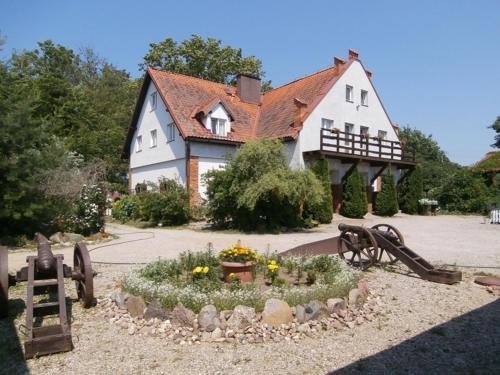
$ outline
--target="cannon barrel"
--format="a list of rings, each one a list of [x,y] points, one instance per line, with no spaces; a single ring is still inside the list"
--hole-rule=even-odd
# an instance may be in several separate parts
[[[338,226],[338,229],[341,231],[346,231],[358,232],[363,229],[363,227],[351,225],[346,224],[342,223],[341,222]]]
[[[56,271],[56,260],[51,250],[51,246],[47,238],[40,233],[35,233],[35,240],[37,243],[38,258],[37,261],[37,268],[38,272],[45,274],[51,273]]]

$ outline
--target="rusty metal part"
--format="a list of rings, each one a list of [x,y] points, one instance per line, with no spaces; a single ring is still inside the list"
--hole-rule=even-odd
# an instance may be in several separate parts
[[[40,233],[35,233],[35,240],[38,244],[37,247],[38,255],[36,263],[37,272],[48,275],[51,274],[51,275],[55,274],[56,270],[56,260],[51,250],[51,246],[47,238]]]
[[[72,277],[75,283],[79,299],[83,307],[87,308],[92,306],[94,300],[93,287],[93,274],[90,257],[87,247],[83,242],[79,242],[75,245],[74,252],[74,267]]]
[[[6,247],[0,245],[0,318],[7,317],[8,313],[8,290],[9,285],[8,262],[8,251]]]
[[[322,240],[316,241],[298,246],[283,252],[279,255],[286,256],[312,256],[326,254],[338,254],[338,236]]]
[[[474,281],[476,283],[480,285],[487,286],[496,286],[500,287],[500,279],[499,277],[487,276],[481,277],[476,277]]]
[[[338,239],[338,255],[350,265],[361,270],[366,270],[378,260],[378,245],[376,240],[372,233],[367,229],[363,227],[344,226],[340,223],[339,227],[341,234]]]
[[[401,232],[395,227],[388,224],[376,224],[371,229],[380,231],[384,232],[384,235],[392,238],[392,242],[397,246],[404,245],[404,238]],[[378,260],[377,258],[378,263],[391,264],[397,263],[398,259],[389,252],[384,249],[386,248],[380,247],[379,250]]]

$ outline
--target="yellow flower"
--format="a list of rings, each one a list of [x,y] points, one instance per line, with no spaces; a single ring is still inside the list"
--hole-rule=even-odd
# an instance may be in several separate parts
[[[199,266],[195,267],[193,270],[193,274],[200,273],[203,271],[203,268]]]
[[[206,265],[203,269],[203,273],[206,273],[204,274],[208,273],[209,269],[208,265],[207,267]]]

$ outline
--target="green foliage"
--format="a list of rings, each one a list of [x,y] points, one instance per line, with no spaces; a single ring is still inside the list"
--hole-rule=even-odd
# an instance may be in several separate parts
[[[377,194],[374,213],[381,216],[392,216],[397,213],[399,209],[398,204],[398,200],[394,177],[392,174],[387,174],[382,177],[382,187],[381,191]]]
[[[399,199],[400,199],[399,203],[403,213],[414,214],[418,213],[418,200],[423,197],[423,186],[422,169],[421,165],[417,165],[407,178],[404,180],[400,189]]]
[[[123,223],[132,220],[139,220],[139,197],[136,195],[128,195],[117,201],[113,204],[112,213],[112,217],[117,220]]]
[[[206,175],[208,203],[208,216],[215,225],[226,227],[230,226],[243,230],[278,230],[282,227],[298,227],[304,225],[305,206],[313,206],[319,204],[323,198],[323,190],[321,184],[311,171],[293,171],[286,164],[282,144],[275,140],[260,140],[247,143],[241,147],[230,161],[224,170],[209,171]]]
[[[318,159],[313,165],[311,169],[321,183],[323,188],[323,198],[318,204],[311,207],[308,207],[306,215],[307,217],[309,213],[313,218],[318,220],[321,223],[331,223],[333,216],[333,200],[331,190],[331,183],[328,160],[324,159]]]
[[[75,207],[74,214],[70,215],[65,227],[67,231],[79,233],[86,236],[103,230],[104,226],[104,214],[106,203],[106,196],[104,191],[100,186],[94,185],[83,186],[79,198],[76,202]]]
[[[185,40],[179,43],[171,38],[167,38],[159,43],[151,43],[149,51],[144,57],[144,63],[140,64],[141,69],[146,70],[147,66],[179,73],[217,82],[229,84],[236,84],[236,75],[241,74],[263,77],[265,74],[262,69],[262,62],[254,56],[242,57],[242,50],[228,46],[222,46],[220,40],[212,38],[203,39],[200,35],[193,34],[190,39]],[[263,84],[264,89],[271,89],[270,81],[265,81]]]
[[[362,175],[355,169],[347,179],[343,191],[343,199],[340,213],[344,216],[352,218],[362,218],[367,212],[367,204],[368,206],[365,184]]]
[[[495,138],[495,142],[490,146],[497,148],[500,148],[500,116],[497,116],[497,117],[493,124],[492,124],[488,127],[494,130],[496,134],[494,140]]]

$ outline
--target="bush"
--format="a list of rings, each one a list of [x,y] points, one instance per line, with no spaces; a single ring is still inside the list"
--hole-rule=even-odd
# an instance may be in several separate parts
[[[365,186],[362,175],[355,169],[347,179],[343,191],[343,199],[340,213],[344,216],[352,218],[362,218],[367,212],[367,205],[368,205]]]
[[[66,224],[66,230],[72,232],[79,233],[86,236],[101,231],[104,227],[104,213],[106,201],[105,191],[100,186],[94,185],[89,186],[83,186],[79,199],[76,203],[75,212],[69,218]]]
[[[419,164],[415,168],[403,182],[400,192],[400,200],[399,202],[402,212],[409,214],[418,214],[418,202],[423,196],[423,187],[422,168]]]
[[[392,174],[387,174],[382,177],[382,187],[381,191],[377,194],[374,213],[381,216],[392,216],[397,213],[399,209],[398,205],[398,201],[394,177]]]
[[[130,220],[139,220],[139,200],[137,195],[129,195],[123,197],[119,200],[114,203],[112,209],[112,217],[120,222],[124,223]]]
[[[320,181],[323,188],[323,197],[318,204],[308,208],[306,216],[310,215],[312,218],[317,220],[321,223],[331,223],[333,216],[333,200],[331,190],[331,183],[328,160],[324,159],[318,159],[311,168],[313,172]]]
[[[281,142],[274,140],[261,140],[247,143],[241,147],[230,161],[224,170],[211,171],[206,174],[208,205],[208,216],[211,222],[218,226],[225,227],[231,226],[243,230],[278,230],[282,227],[290,228],[303,226],[307,207],[311,207],[319,204],[323,198],[323,190],[321,184],[311,171],[293,171],[287,165]]]

